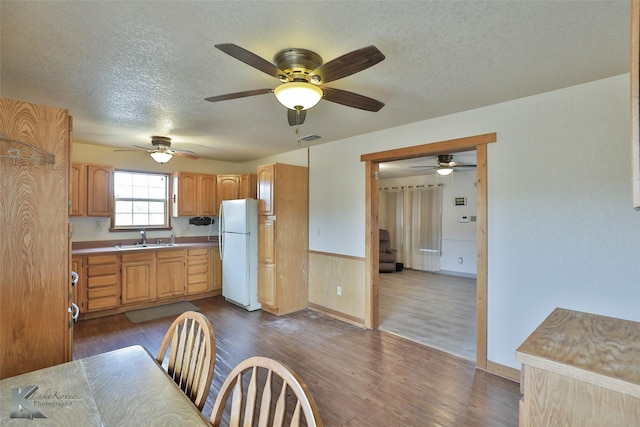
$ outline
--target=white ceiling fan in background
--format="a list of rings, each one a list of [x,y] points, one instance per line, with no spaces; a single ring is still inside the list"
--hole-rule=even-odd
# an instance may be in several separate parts
[[[175,150],[171,149],[171,138],[162,136],[151,136],[151,143],[154,148],[145,147],[134,145],[136,149],[148,152],[155,162],[162,164],[169,162],[174,156],[183,157],[191,159],[199,159],[195,152],[186,150]],[[132,151],[134,150],[116,150],[114,151]]]

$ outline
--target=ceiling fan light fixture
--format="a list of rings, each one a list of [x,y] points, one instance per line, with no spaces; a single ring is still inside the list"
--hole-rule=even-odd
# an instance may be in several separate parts
[[[149,154],[153,159],[155,161],[158,163],[163,164],[169,162],[172,158],[172,154],[167,153],[163,151],[159,151],[155,152]]]
[[[291,82],[281,84],[274,89],[274,93],[278,101],[287,108],[293,110],[299,109],[304,110],[311,108],[317,104],[323,96],[323,91],[319,87],[307,82]]]
[[[449,167],[439,167],[436,171],[439,175],[444,176],[451,174],[453,172],[453,168]]]

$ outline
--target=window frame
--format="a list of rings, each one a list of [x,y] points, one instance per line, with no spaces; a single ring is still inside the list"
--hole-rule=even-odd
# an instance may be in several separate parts
[[[172,216],[171,211],[171,194],[172,190],[171,185],[171,173],[141,170],[123,169],[114,169],[113,176],[113,199],[112,197],[113,206],[111,218],[111,224],[110,231],[121,231],[125,232],[130,231],[134,231],[143,229],[148,230],[172,230],[171,220]],[[166,180],[166,197],[164,201],[165,207],[165,220],[163,225],[134,225],[128,226],[116,225],[116,201],[118,200],[116,196],[116,173],[142,174],[147,175],[163,176]],[[140,200],[160,200],[158,199],[137,199]],[[133,197],[129,200],[135,200]]]

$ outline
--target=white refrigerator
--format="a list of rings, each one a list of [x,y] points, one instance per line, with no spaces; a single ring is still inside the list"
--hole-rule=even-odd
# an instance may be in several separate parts
[[[219,212],[219,247],[222,264],[222,294],[225,299],[249,311],[259,310],[262,306],[258,302],[257,277],[257,235],[258,201],[254,199],[222,200]]]

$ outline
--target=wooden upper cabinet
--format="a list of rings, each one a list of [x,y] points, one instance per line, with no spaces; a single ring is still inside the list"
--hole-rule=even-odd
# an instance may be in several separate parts
[[[111,216],[112,212],[113,196],[113,177],[114,167],[103,165],[88,165],[87,170],[87,216]]]
[[[239,198],[240,181],[240,175],[217,175],[217,189],[219,202],[222,202],[224,200],[231,200]]]
[[[197,216],[197,192],[198,174],[185,172],[174,172],[172,177],[173,181],[172,192],[173,190],[172,201],[173,216]]]
[[[239,198],[241,199],[252,198],[257,199],[257,175],[255,174],[248,173],[240,175],[240,179]]]
[[[213,216],[217,215],[218,206],[217,201],[217,180],[216,175],[202,174],[198,174],[197,196],[198,216]]]
[[[257,185],[258,211],[259,215],[275,215],[274,196],[275,170],[275,164],[271,164],[258,167],[257,176]]]
[[[71,169],[70,186],[70,209],[69,214],[72,216],[95,216],[106,217],[111,216],[113,201],[113,177],[114,167],[109,165],[88,164],[78,163],[72,163]]]
[[[70,209],[69,216],[86,216],[87,212],[87,186],[86,165],[74,162],[71,167],[70,184]]]
[[[186,172],[174,172],[172,176],[173,180],[172,191],[172,214],[174,217],[179,216],[213,216],[217,214],[217,184],[216,175],[210,174],[202,174]]]

